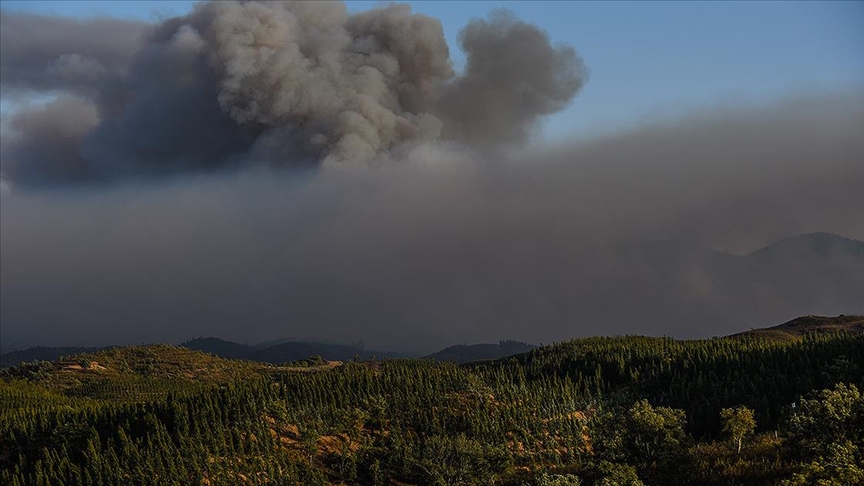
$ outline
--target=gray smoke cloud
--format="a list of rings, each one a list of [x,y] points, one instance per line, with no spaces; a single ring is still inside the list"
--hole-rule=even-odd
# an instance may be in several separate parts
[[[113,19],[77,20],[67,18],[0,11],[0,80],[4,96],[25,96],[33,90],[49,91],[54,90],[68,91],[87,96],[93,96],[113,76],[119,76],[128,70],[133,55],[139,49],[146,25],[138,22]]]
[[[469,54],[465,73],[443,92],[438,111],[444,121],[444,132],[449,138],[496,148],[503,143],[519,143],[527,141],[539,116],[552,114],[566,107],[585,82],[586,74],[585,67],[573,49],[565,46],[550,48],[546,35],[534,26],[520,22],[506,11],[492,13],[489,20],[474,19],[460,34],[461,47]]]
[[[198,5],[191,14],[150,25],[106,19],[83,21],[1,12],[0,81],[4,97],[56,93],[54,101],[10,114],[0,144],[0,345],[93,345],[182,340],[206,334],[246,342],[301,335],[350,342],[362,339],[371,347],[427,351],[456,342],[495,341],[504,337],[540,343],[586,335],[628,333],[700,337],[778,323],[803,314],[864,313],[864,243],[822,233],[790,239],[751,254],[755,250],[787,237],[822,231],[864,240],[864,99],[859,92],[800,95],[771,106],[716,108],[580,143],[519,152],[544,116],[566,107],[586,81],[586,67],[571,47],[555,45],[543,31],[502,11],[469,23],[458,40],[467,57],[464,72],[454,73],[440,23],[398,4],[349,15],[341,2],[215,2]],[[313,168],[287,172],[283,166]]]
[[[542,343],[584,335],[627,333],[702,337],[779,323],[802,314],[864,313],[864,243],[823,234],[794,238],[751,255],[753,251],[789,236],[824,231],[864,240],[864,201],[860,190],[864,177],[864,98],[856,94],[797,97],[774,106],[713,110],[592,141],[518,157],[487,160],[446,144],[420,145],[402,154],[401,163],[370,170],[326,171],[298,175],[261,167],[232,174],[190,175],[156,183],[129,182],[95,190],[12,191],[0,206],[0,289],[3,343],[92,344],[182,340],[199,335],[214,335],[243,342],[298,335],[353,342],[361,338],[371,347],[427,351],[456,342],[478,342],[510,338]]]
[[[88,133],[98,125],[98,114],[95,107],[78,98],[70,97],[61,97],[36,110],[26,110],[15,115],[10,121],[9,129],[16,133],[26,134],[23,141],[14,140],[0,145],[0,157],[10,157],[20,163],[12,173],[15,179],[26,180],[81,181],[90,177],[86,159],[80,153],[80,143]],[[39,143],[42,139],[46,143]]]
[[[3,12],[2,84],[20,91],[54,91],[78,98],[15,114],[10,125],[18,130],[3,143],[0,161],[5,179],[16,185],[62,184],[75,180],[112,180],[228,167],[261,165],[294,166],[300,165],[347,166],[392,162],[400,154],[425,143],[455,141],[472,150],[492,151],[526,141],[540,118],[566,107],[584,84],[588,72],[572,47],[553,45],[545,32],[502,11],[469,23],[461,33],[461,44],[468,58],[465,73],[455,75],[439,20],[412,12],[408,5],[391,5],[351,15],[341,2],[217,2],[198,4],[190,14],[147,26],[105,19],[86,22]],[[87,132],[66,123],[75,118],[86,119]],[[37,130],[30,130],[34,118],[44,119]],[[56,111],[62,111],[61,119],[49,127]],[[91,123],[94,108],[99,122]]]

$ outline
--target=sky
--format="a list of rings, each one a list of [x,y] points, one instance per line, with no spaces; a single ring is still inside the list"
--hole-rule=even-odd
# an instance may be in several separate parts
[[[484,17],[489,11],[503,7],[546,30],[554,41],[572,44],[590,69],[590,80],[569,108],[548,118],[544,126],[546,139],[567,139],[587,137],[630,127],[658,118],[673,117],[701,107],[731,103],[745,104],[773,101],[787,96],[814,90],[864,90],[864,2],[856,1],[666,2],[468,1],[407,2],[415,11],[440,18],[457,70],[464,58],[458,47],[458,31],[473,17]],[[2,9],[87,18],[102,16],[148,20],[155,20],[189,12],[195,1],[32,1],[1,1]],[[378,6],[383,2],[347,2],[349,11],[359,11]]]
[[[864,314],[864,196],[864,4],[852,2],[416,2],[406,7],[326,3],[213,3],[194,10],[186,2],[3,2],[0,24],[0,91],[3,127],[0,143],[0,348],[36,345],[96,345],[183,341],[200,335],[250,342],[305,336],[423,354],[450,344],[518,340],[543,343],[589,335],[636,334],[698,338],[778,324],[802,315]]]

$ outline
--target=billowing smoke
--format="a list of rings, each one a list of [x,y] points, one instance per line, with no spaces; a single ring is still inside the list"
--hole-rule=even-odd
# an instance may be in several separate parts
[[[95,96],[107,80],[127,72],[134,53],[140,49],[142,37],[146,25],[142,23],[112,19],[77,21],[60,17],[33,15],[0,11],[0,79],[5,97],[20,94],[29,95],[33,90],[44,91],[59,90],[90,97]]]
[[[177,342],[203,334],[250,342],[289,336],[311,336],[353,342],[360,339],[377,348],[430,350],[457,342],[485,342],[508,338],[539,342],[606,333],[672,334],[681,337],[708,336],[782,322],[802,314],[864,313],[864,244],[824,235],[796,239],[745,258],[717,251],[746,254],[789,236],[824,231],[864,240],[864,162],[864,101],[859,95],[792,100],[778,107],[739,109],[645,128],[580,145],[489,164],[457,160],[463,153],[429,146],[410,151],[402,163],[361,171],[330,171],[300,175],[267,168],[203,176],[185,176],[158,183],[113,184],[107,188],[12,192],[0,206],[0,290],[3,344],[100,344],[159,341]]]
[[[553,45],[542,31],[501,12],[469,23],[459,40],[467,55],[464,71],[455,74],[439,22],[397,5],[349,15],[342,4],[330,2],[262,3],[217,2],[199,5],[190,15],[151,25],[103,20],[85,22],[3,13],[0,40],[3,96],[58,93],[52,102],[10,114],[0,147],[4,193],[0,210],[0,345],[93,345],[179,341],[206,334],[246,342],[297,336],[366,343],[373,347],[428,351],[451,343],[517,339],[539,343],[587,335],[625,333],[702,337],[778,323],[803,314],[864,313],[864,243],[820,232],[864,240],[864,99],[860,93],[807,93],[771,105],[717,109],[586,141],[529,152],[509,149],[530,139],[541,118],[568,105],[585,81],[585,68],[572,48]],[[316,170],[323,166],[357,167],[361,170]]]
[[[3,13],[2,76],[3,89],[52,91],[75,97],[17,114],[10,124],[15,133],[2,146],[2,173],[15,184],[63,183],[72,180],[113,180],[133,176],[181,172],[239,165],[365,165],[434,141],[456,141],[472,150],[492,151],[526,141],[539,118],[565,108],[586,81],[586,68],[571,46],[553,46],[544,32],[501,11],[486,20],[474,20],[461,32],[461,45],[467,56],[466,72],[456,77],[439,20],[412,12],[408,5],[393,5],[349,15],[341,2],[219,2],[199,4],[191,14],[150,26],[103,20],[85,22]]]

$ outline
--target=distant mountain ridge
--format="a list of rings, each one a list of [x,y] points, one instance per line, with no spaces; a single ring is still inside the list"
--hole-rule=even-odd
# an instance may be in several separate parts
[[[213,337],[195,339],[179,344],[182,348],[207,353],[221,358],[241,360],[272,364],[280,364],[302,360],[317,355],[328,361],[349,361],[357,357],[363,362],[373,356],[377,359],[406,357],[397,353],[368,350],[357,346],[306,342],[288,342],[267,347],[263,349]],[[754,329],[725,336],[730,337],[751,336],[782,340],[794,339],[809,333],[826,333],[845,332],[864,333],[864,316],[858,315],[821,316],[806,315],[776,326]],[[519,341],[503,340],[497,344],[487,343],[471,345],[454,345],[426,356],[426,359],[455,362],[461,364],[497,360],[527,353],[540,347]],[[125,348],[116,346],[100,347],[37,347],[0,354],[0,367],[10,367],[33,361],[57,361],[61,358]]]
[[[255,347],[213,337],[200,337],[181,343],[180,346],[195,350],[206,352],[225,358],[238,359],[247,359],[258,350]]]
[[[623,267],[644,269],[634,272],[635,278],[616,282],[623,294],[634,300],[638,313],[625,309],[610,308],[598,318],[623,320],[649,314],[653,322],[669,321],[683,323],[667,332],[684,335],[693,328],[714,329],[716,334],[730,334],[736,331],[731,325],[737,322],[762,323],[779,321],[778,317],[810,315],[864,314],[864,242],[828,233],[812,233],[786,238],[744,255],[739,255],[695,247],[680,241],[653,242],[649,244],[634,244],[616,251],[617,261]],[[652,325],[655,334],[665,331]],[[594,298],[604,298],[605,294],[598,292]],[[582,292],[593,292],[590,287]]]
[[[678,328],[664,329],[658,327],[637,333],[686,335],[688,322],[698,323],[703,329],[713,329],[715,334],[731,334],[741,328],[729,327],[737,323],[754,323],[779,322],[777,316],[856,314],[864,314],[864,242],[830,233],[817,232],[788,237],[747,254],[737,255],[694,246],[682,241],[631,242],[612,251],[621,267],[642,269],[634,276],[612,281],[636,300],[631,306],[617,306],[617,299],[609,299],[602,287],[588,285],[574,290],[586,305],[599,301],[604,302],[599,318],[613,323],[641,321],[643,315],[651,315],[650,323],[683,322]],[[293,341],[278,340],[249,345],[214,338],[196,338],[182,344],[224,357],[275,362],[292,361],[318,354],[325,359],[350,360],[355,354],[361,357],[398,357],[398,353],[364,349],[360,344],[353,345],[316,342],[310,338]],[[101,349],[97,347],[50,347],[38,346],[0,354],[0,366],[10,366],[24,361],[55,360],[59,357]],[[430,354],[429,358],[461,362],[501,357],[500,344],[481,344],[472,346],[458,345]],[[579,318],[586,322],[593,321],[591,314]],[[638,315],[629,311],[628,307],[638,310]]]
[[[730,324],[738,322],[776,322],[777,309],[783,309],[784,315],[833,314],[845,313],[851,318],[864,312],[864,242],[824,232],[788,237],[745,255],[738,255],[689,246],[681,242],[645,242],[620,248],[617,253],[622,265],[650,269],[651,280],[632,281],[633,288],[650,289],[638,305],[653,306],[656,322],[663,322],[664,311],[673,317],[681,313],[691,313],[703,327],[715,329],[718,334],[734,334]],[[329,360],[350,360],[357,354],[362,360],[374,355],[379,358],[401,357],[399,353],[366,349],[360,344],[355,345],[281,340],[249,345],[208,337],[184,342],[183,346],[228,358],[250,360],[276,364],[317,355]],[[501,343],[452,346],[431,354],[427,358],[460,363],[498,358],[526,352],[531,348],[513,348]],[[104,347],[53,347],[38,346],[0,354],[0,368],[36,360],[54,361],[61,357],[95,351]],[[815,322],[816,316],[805,316],[782,325],[760,330],[759,334],[780,337],[797,336],[802,322]],[[605,296],[591,294],[592,287],[580,289],[586,302]],[[631,317],[624,313],[610,318],[625,321]],[[687,329],[673,329],[674,333],[685,333]],[[610,306],[603,311],[614,313],[615,308]]]
[[[780,240],[747,255],[752,256],[769,255],[790,252],[808,251],[821,254],[842,253],[853,255],[864,256],[864,241],[857,240],[826,232],[816,232],[807,234],[793,236]]]
[[[507,340],[502,340],[498,344],[486,343],[470,345],[465,345],[461,344],[448,347],[435,353],[425,356],[425,358],[440,361],[450,361],[462,364],[472,362],[498,359],[514,355],[528,352],[538,346],[522,342]]]

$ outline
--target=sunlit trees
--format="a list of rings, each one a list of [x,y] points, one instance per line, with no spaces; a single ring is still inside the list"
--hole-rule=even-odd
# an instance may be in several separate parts
[[[589,473],[599,480],[612,476],[619,479],[608,479],[605,484],[640,484],[640,478],[660,480],[671,485],[684,471],[687,461],[687,451],[693,440],[685,430],[686,414],[681,410],[664,407],[654,407],[645,399],[636,402],[624,410],[606,410],[598,413],[589,425],[596,464]]]
[[[804,455],[820,454],[830,443],[849,441],[855,445],[861,445],[864,440],[864,398],[856,386],[841,383],[830,389],[826,389],[800,400],[786,424],[785,431],[790,446],[798,453]]]
[[[864,398],[856,386],[841,383],[830,389],[826,389],[801,400],[795,408],[786,425],[785,430],[787,438],[786,446],[791,455],[802,460],[802,468],[785,484],[792,485],[817,484],[827,486],[855,484],[864,484],[864,410]]]
[[[605,461],[601,461],[596,468],[598,479],[594,482],[595,486],[644,486],[644,484],[639,478],[634,468],[626,464],[618,464]]]
[[[756,424],[754,416],[754,411],[744,406],[739,406],[732,408],[726,408],[722,409],[720,415],[723,426],[723,433],[737,445],[737,453],[740,454],[743,440],[751,436],[755,432]]]
[[[569,474],[551,474],[544,472],[538,476],[538,477],[535,481],[535,486],[582,486],[583,482],[577,475]]]
[[[665,407],[652,407],[647,400],[642,399],[633,404],[625,415],[625,435],[624,442],[630,461],[644,477],[662,475],[668,477],[672,468],[681,466],[681,461],[686,455],[686,451],[692,441],[685,431],[686,417],[684,411]]]
[[[471,484],[508,485],[541,483],[595,486],[628,486],[769,481],[776,484],[784,474],[789,484],[862,484],[864,413],[858,386],[833,384],[840,374],[822,372],[827,363],[864,362],[864,336],[837,334],[784,342],[732,339],[687,342],[632,337],[584,339],[540,349],[519,357],[470,367],[420,360],[386,360],[372,364],[350,362],[325,370],[268,367],[258,373],[241,361],[208,364],[230,380],[206,383],[177,379],[202,364],[172,366],[165,377],[166,353],[190,352],[160,347],[138,357],[114,350],[106,372],[89,374],[99,379],[58,388],[58,371],[49,364],[40,374],[27,367],[4,371],[0,385],[0,484],[263,484]],[[761,428],[771,430],[786,413],[773,446],[760,439],[747,441],[757,419]],[[736,458],[734,448],[709,441],[723,428],[734,442],[748,444]],[[863,383],[862,368],[851,366],[841,376],[859,386]],[[788,408],[803,393],[828,387],[801,400]]]

